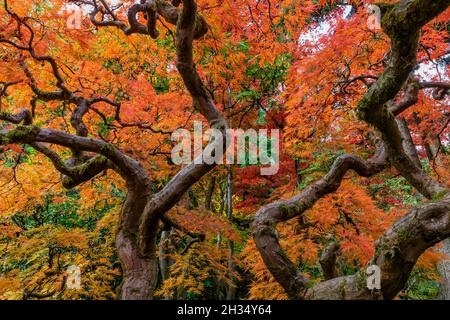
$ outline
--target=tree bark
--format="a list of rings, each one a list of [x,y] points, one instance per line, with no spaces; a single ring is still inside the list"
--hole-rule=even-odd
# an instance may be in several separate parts
[[[336,276],[336,264],[337,254],[339,250],[339,246],[336,242],[331,242],[331,243],[327,245],[323,251],[319,261],[322,271],[325,280],[329,280],[335,278]]]
[[[414,144],[410,129],[409,130],[408,124],[405,118],[401,117],[402,118],[397,119],[397,124],[399,128],[401,134],[404,140],[403,141],[403,147],[413,163],[419,168],[423,169],[417,151],[415,144]]]
[[[442,242],[443,247],[439,251],[446,257],[442,261],[438,263],[438,270],[441,277],[440,289],[438,298],[441,300],[450,300],[450,238],[448,238]]]
[[[158,278],[158,262],[156,256],[151,258],[141,257],[138,245],[132,235],[121,229],[117,235],[116,244],[119,256],[122,264],[123,272],[123,282],[120,289],[119,299],[124,300],[148,300],[153,298],[153,294],[157,284]]]
[[[140,251],[138,241],[139,223],[148,199],[150,191],[148,186],[138,185],[130,185],[127,196],[122,208],[120,219],[120,224],[116,239],[116,246],[119,257],[122,264],[123,274],[123,281],[120,287],[119,298],[122,300],[147,300],[153,298],[153,293],[156,287],[159,273],[157,256],[147,257],[143,256]]]
[[[159,262],[160,272],[162,280],[163,281],[167,280],[169,277],[169,267],[172,265],[171,261],[167,256],[169,253],[168,245],[171,231],[167,230],[163,230],[161,233],[161,237],[159,247]]]

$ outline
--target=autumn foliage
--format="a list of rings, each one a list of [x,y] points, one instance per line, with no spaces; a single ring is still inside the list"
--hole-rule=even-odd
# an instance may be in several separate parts
[[[114,299],[120,296],[126,265],[115,235],[124,231],[138,248],[142,225],[128,228],[125,209],[131,192],[146,191],[138,199],[155,199],[166,192],[183,168],[171,162],[172,132],[181,127],[192,131],[194,121],[202,121],[205,127],[215,125],[203,109],[201,100],[180,69],[182,23],[174,23],[160,12],[155,26],[160,35],[154,40],[150,32],[125,32],[118,22],[128,23],[127,12],[136,1],[1,1],[0,23],[0,299]],[[390,65],[392,40],[384,31],[368,28],[366,5],[375,1],[197,0],[198,11],[208,28],[193,44],[194,68],[211,103],[230,128],[279,129],[281,134],[280,169],[275,176],[260,176],[260,165],[219,165],[204,172],[181,193],[174,191],[162,213],[156,210],[155,245],[143,253],[143,262],[156,258],[156,281],[151,296],[158,299],[282,299],[293,298],[273,274],[255,242],[252,220],[265,206],[297,196],[335,167],[335,161],[350,153],[365,161],[376,157],[380,131],[361,117],[360,103]],[[376,243],[394,223],[428,200],[401,173],[393,160],[376,173],[364,177],[352,171],[345,174],[336,191],[325,195],[292,219],[277,221],[276,236],[284,254],[312,286],[327,280],[321,262],[324,251],[332,242],[338,246],[333,272],[335,277],[355,275],[369,264],[376,253]],[[447,7],[422,28],[417,51],[417,66],[390,104],[399,106],[412,97],[414,101],[395,117],[405,128],[416,155],[412,160],[444,190],[449,190],[449,25],[450,11]],[[442,281],[437,266],[446,260],[442,244],[430,247],[421,256],[396,299],[436,299]],[[68,134],[67,142],[29,139],[26,129],[35,126]],[[75,291],[67,287],[67,267],[74,265],[81,267],[82,287]],[[106,165],[85,178],[86,166],[71,176],[60,167],[81,166],[91,161]],[[69,28],[67,22],[77,8],[82,8],[81,28]],[[127,163],[138,164],[130,173],[145,172],[148,176],[132,185]],[[99,142],[99,147],[82,149],[72,137]],[[181,13],[195,1],[185,0],[178,6],[159,0]],[[141,12],[136,16],[140,25],[146,28],[151,11]],[[22,112],[33,119],[29,122],[10,118]],[[145,219],[149,204],[136,220]],[[79,118],[74,117],[83,107],[83,100],[87,106]],[[406,1],[387,1],[386,7]],[[27,133],[20,139],[17,127]]]

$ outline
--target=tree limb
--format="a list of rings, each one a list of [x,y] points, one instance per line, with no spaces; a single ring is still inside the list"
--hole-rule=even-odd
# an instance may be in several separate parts
[[[366,161],[351,155],[343,155],[336,160],[328,174],[318,181],[309,186],[298,195],[288,200],[276,202],[265,207],[259,210],[254,219],[252,226],[252,234],[258,249],[261,254],[265,264],[275,278],[285,290],[289,297],[295,299],[303,299],[307,288],[307,279],[298,272],[296,267],[289,259],[284,252],[279,243],[276,228],[278,223],[287,221],[302,214],[309,209],[320,199],[338,189],[344,177],[349,170],[352,170],[364,177],[369,177],[382,171],[387,167],[387,156],[385,148],[383,144],[379,144],[376,156],[371,159]]]
[[[376,83],[371,86],[358,105],[358,111],[360,118],[379,129],[387,144],[389,157],[392,163],[409,182],[426,197],[430,199],[445,189],[412,161],[403,148],[403,138],[396,122],[394,114],[388,109],[388,102],[394,99],[410,75],[417,63],[417,55],[419,35],[422,27],[449,6],[450,0],[439,0],[431,2],[424,0],[417,0],[411,1],[403,0],[399,4],[382,6],[382,28],[391,39],[391,55],[388,65]]]
[[[349,300],[360,299],[393,299],[404,286],[415,264],[424,251],[450,236],[450,197],[446,196],[442,200],[425,204],[415,208],[408,214],[395,223],[375,244],[375,254],[369,265],[377,265],[381,270],[381,291],[371,291],[367,288],[365,270],[361,270],[355,275],[336,278],[316,285],[307,291],[305,298],[310,299],[345,299]]]

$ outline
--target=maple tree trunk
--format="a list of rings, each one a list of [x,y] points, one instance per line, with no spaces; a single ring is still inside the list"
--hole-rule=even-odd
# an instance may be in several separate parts
[[[438,263],[438,270],[441,277],[441,282],[440,286],[439,299],[444,300],[450,300],[450,237],[442,242],[443,246],[439,251],[445,256],[442,261]]]
[[[168,247],[168,243],[170,238],[170,230],[163,230],[161,233],[161,237],[159,247],[159,264],[161,276],[163,281],[167,280],[169,277],[169,268],[171,264],[170,258],[166,257],[169,253]]]
[[[322,271],[323,276],[325,280],[329,280],[335,278],[336,276],[336,261],[339,248],[338,244],[334,242],[332,242],[327,245],[322,253],[322,254],[319,261]]]
[[[157,284],[159,271],[158,264],[158,260],[156,254],[148,257],[142,255],[137,241],[138,237],[140,219],[147,203],[147,199],[149,192],[148,188],[138,185],[129,188],[127,197],[123,205],[119,230],[116,239],[116,247],[122,264],[123,274],[123,282],[120,288],[119,298],[122,300],[145,300],[152,299],[154,290]]]
[[[417,167],[422,168],[422,167],[413,139],[406,120],[406,119],[402,117],[397,120],[397,124],[404,140],[403,141],[403,146],[405,150],[405,151],[410,158]]]
[[[121,286],[119,298],[122,300],[147,300],[152,299],[154,290],[157,284],[158,276],[158,262],[156,257],[152,258],[145,258],[141,257],[138,246],[137,246],[135,241],[130,238],[130,235],[121,230],[117,236],[116,244],[122,264],[123,272],[123,282]]]

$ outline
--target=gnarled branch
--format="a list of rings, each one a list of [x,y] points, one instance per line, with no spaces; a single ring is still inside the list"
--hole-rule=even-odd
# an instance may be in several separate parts
[[[365,270],[360,270],[356,275],[335,278],[318,284],[308,290],[304,298],[321,300],[326,299],[345,299],[349,300],[360,299],[393,299],[404,286],[415,264],[424,251],[450,236],[450,197],[448,196],[439,201],[431,202],[415,208],[408,214],[395,223],[375,244],[375,254],[369,265],[377,265],[381,271],[381,291],[370,291],[367,287]]]
[[[276,231],[276,227],[278,223],[287,221],[302,214],[309,209],[321,198],[337,190],[347,172],[352,170],[365,177],[369,177],[384,170],[388,164],[387,159],[387,155],[383,144],[379,144],[376,156],[369,160],[365,161],[357,157],[350,155],[343,155],[336,160],[328,174],[318,181],[308,187],[299,194],[288,200],[277,202],[269,205],[259,210],[254,219],[252,226],[252,231],[255,242],[267,267],[275,278],[285,290],[289,297],[295,299],[303,299],[307,288],[307,280],[303,275],[299,274],[295,266],[284,253],[279,243]]]
[[[421,168],[417,166],[407,154],[403,146],[403,137],[395,120],[395,115],[388,109],[388,103],[396,97],[413,70],[417,63],[417,53],[420,30],[424,25],[449,6],[450,0],[439,0],[431,2],[424,0],[407,1],[405,0],[396,5],[382,6],[383,15],[382,20],[382,28],[391,39],[391,56],[387,67],[376,83],[372,85],[358,105],[359,116],[368,123],[378,128],[387,144],[389,156],[392,163],[409,182],[425,196],[431,199],[435,195],[445,190],[438,182],[433,179]]]
[[[204,86],[202,81],[195,67],[193,59],[193,42],[196,32],[196,27],[199,23],[197,11],[197,6],[194,0],[184,0],[177,26],[177,67],[192,98],[196,107],[199,111],[208,121],[211,127],[220,130],[225,138],[228,125],[221,113],[217,108]],[[215,167],[215,164],[207,164],[201,159],[196,159],[174,176],[168,184],[159,192],[152,197],[148,203],[144,212],[141,222],[139,242],[143,256],[152,257],[155,253],[156,232],[159,221],[181,198],[189,188]],[[223,139],[223,143],[226,144],[226,139]],[[221,145],[222,149],[226,145]]]

